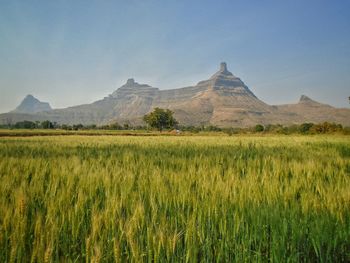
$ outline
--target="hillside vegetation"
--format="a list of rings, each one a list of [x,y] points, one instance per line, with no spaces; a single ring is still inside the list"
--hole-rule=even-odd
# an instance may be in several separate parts
[[[256,261],[287,262],[350,262],[350,142],[347,136],[230,136],[129,137],[113,136],[64,136],[0,138],[0,262],[123,262],[127,261],[138,262],[251,262]]]

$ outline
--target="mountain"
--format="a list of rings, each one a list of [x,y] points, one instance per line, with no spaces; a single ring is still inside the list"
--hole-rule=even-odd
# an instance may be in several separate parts
[[[320,103],[311,99],[303,94],[298,103],[294,104],[278,105],[278,109],[285,112],[297,114],[304,122],[309,122],[318,123],[322,122],[327,121],[338,123],[349,126],[350,124],[350,110],[343,108],[336,108],[329,105]]]
[[[155,99],[154,106],[169,108],[173,110],[177,119],[182,123],[198,125],[204,125],[211,124],[221,126],[250,126],[258,123],[283,122],[284,117],[279,114],[278,110],[258,99],[248,87],[244,84],[242,80],[235,76],[227,70],[226,63],[221,63],[219,71],[215,73],[212,77],[207,80],[201,81],[195,86],[181,89],[166,91],[161,91],[159,97]]]
[[[242,80],[228,71],[226,63],[221,63],[219,70],[208,79],[197,83],[196,85],[177,89],[163,90],[144,84],[140,84],[131,78],[125,84],[108,96],[92,103],[61,109],[56,109],[28,114],[21,114],[14,112],[0,115],[0,122],[4,123],[15,122],[21,120],[43,120],[48,119],[59,123],[72,124],[80,123],[85,124],[104,124],[117,121],[122,124],[126,122],[138,125],[143,125],[142,117],[156,107],[173,109],[176,118],[182,125],[209,125],[243,127],[252,126],[256,124],[293,124],[307,122],[317,123],[327,121],[340,123],[344,125],[350,125],[350,109],[338,109],[328,105],[317,102],[303,95],[298,103],[285,105],[268,105],[255,96],[253,92],[246,86]]]
[[[11,112],[18,113],[27,113],[29,114],[36,113],[44,111],[48,111],[52,110],[51,106],[46,102],[42,102],[37,99],[31,95],[27,95],[16,109]]]

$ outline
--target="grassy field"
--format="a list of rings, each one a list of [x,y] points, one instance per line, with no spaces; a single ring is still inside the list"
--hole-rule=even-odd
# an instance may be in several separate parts
[[[176,130],[168,131],[162,131],[162,132],[151,130],[101,130],[97,129],[93,130],[81,130],[45,129],[0,129],[0,137],[22,137],[45,136],[73,136],[77,135],[94,136],[153,136],[196,136],[200,135],[207,136],[227,136],[227,133],[223,132],[213,131],[203,131],[196,133],[188,131],[182,131],[177,135]],[[238,134],[235,135],[238,136]]]
[[[158,136],[160,132],[155,132],[143,130],[85,130],[70,130],[56,129],[58,130],[50,129],[0,129],[0,137],[20,137],[43,136],[55,136],[53,135],[60,136],[80,135],[93,136],[110,135],[117,136],[115,135],[144,136]],[[170,133],[164,133],[164,135],[169,134]]]
[[[158,262],[350,262],[350,137],[342,136],[171,136],[144,137],[111,136],[71,136],[21,137],[1,137],[0,143],[0,262]]]

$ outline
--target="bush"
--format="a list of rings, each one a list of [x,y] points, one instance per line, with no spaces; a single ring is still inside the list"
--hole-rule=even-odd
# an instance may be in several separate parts
[[[298,130],[300,131],[298,132],[305,134],[310,132],[310,129],[315,125],[312,123],[304,123],[300,125]]]
[[[256,125],[254,130],[256,131],[254,132],[263,132],[264,130],[264,126],[260,124],[258,124]]]
[[[330,133],[339,132],[343,130],[343,128],[341,124],[329,123],[330,122],[325,122],[323,123],[314,125],[310,130],[314,132],[314,133],[321,134]]]

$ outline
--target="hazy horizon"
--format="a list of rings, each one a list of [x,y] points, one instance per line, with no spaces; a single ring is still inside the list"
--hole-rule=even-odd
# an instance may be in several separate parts
[[[193,85],[202,80],[207,79],[218,70],[220,62],[226,62],[230,71],[242,79],[258,98],[269,104],[281,104],[297,102],[302,93],[315,100],[338,107],[349,107],[350,59],[350,20],[348,13],[350,2],[306,1],[261,2],[229,1],[180,1],[168,3],[160,1],[103,1],[57,1],[53,2],[39,1],[4,1],[0,3],[0,112],[7,112],[15,108],[28,93],[42,101],[49,102],[54,109],[97,101],[108,95],[125,83],[128,78],[162,89],[173,89]]]

